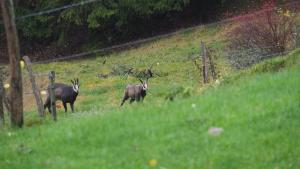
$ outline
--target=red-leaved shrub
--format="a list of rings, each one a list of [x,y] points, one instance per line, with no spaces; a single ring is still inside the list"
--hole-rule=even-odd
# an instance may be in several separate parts
[[[233,30],[229,32],[228,36],[230,39],[230,43],[229,45],[230,49],[238,49],[238,51],[247,51],[251,50],[256,51],[260,51],[260,56],[261,54],[267,57],[259,56],[251,56],[251,58],[240,58],[236,59],[240,61],[244,61],[245,63],[238,65],[241,67],[250,65],[268,57],[285,52],[291,45],[293,41],[293,31],[295,27],[295,15],[293,11],[287,7],[281,8],[277,8],[274,1],[268,1],[263,4],[260,11],[253,12],[245,15],[237,16],[235,20],[237,25]]]

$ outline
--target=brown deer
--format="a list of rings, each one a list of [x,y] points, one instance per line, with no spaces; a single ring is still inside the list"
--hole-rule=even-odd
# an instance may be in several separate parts
[[[139,79],[141,83],[142,84],[132,85],[129,84],[125,89],[124,94],[120,107],[124,104],[126,100],[130,99],[130,103],[134,102],[135,101],[140,102],[138,101],[143,101],[144,97],[145,98],[148,87],[148,77],[146,81]]]

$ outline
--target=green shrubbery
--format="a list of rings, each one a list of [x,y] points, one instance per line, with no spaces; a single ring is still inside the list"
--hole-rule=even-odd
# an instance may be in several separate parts
[[[108,0],[103,0],[81,6],[58,11],[47,15],[38,16],[20,20],[17,20],[17,25],[19,32],[21,43],[25,52],[32,50],[31,46],[40,45],[53,45],[59,47],[68,48],[72,47],[72,50],[78,50],[82,47],[88,48],[97,44],[97,49],[99,46],[105,46],[143,37],[167,31],[169,29],[173,29],[178,26],[189,24],[187,22],[205,22],[215,20],[222,15],[224,11],[229,11],[236,10],[236,6],[237,2],[213,0],[206,0],[202,1],[194,0],[128,0],[125,1],[121,0],[112,1]],[[16,16],[23,16],[32,13],[55,8],[79,2],[79,0],[63,0],[47,1],[41,0],[31,1],[27,1],[15,0]],[[257,4],[250,1],[238,2],[242,9],[246,8],[248,3],[252,5]]]

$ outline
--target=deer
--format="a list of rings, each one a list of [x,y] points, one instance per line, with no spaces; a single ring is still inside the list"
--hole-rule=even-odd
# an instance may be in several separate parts
[[[120,105],[120,108],[124,104],[126,100],[130,99],[130,104],[135,101],[137,102],[142,101],[143,101],[147,93],[148,85],[148,77],[146,81],[144,81],[140,79],[138,80],[142,83],[141,84],[131,85],[132,84],[127,85],[125,89],[124,94],[122,101]]]
[[[55,83],[54,86],[54,93],[56,100],[61,100],[62,102],[66,113],[67,111],[67,103],[69,103],[71,108],[72,112],[74,112],[74,104],[79,93],[79,88],[80,84],[79,83],[79,79],[77,78],[78,79],[71,80],[72,86],[66,84],[60,83]],[[50,109],[51,102],[49,92],[50,94],[50,86],[48,86],[48,92],[46,100],[44,105],[44,109],[48,108],[49,112],[51,112]],[[55,107],[55,102],[54,105]]]

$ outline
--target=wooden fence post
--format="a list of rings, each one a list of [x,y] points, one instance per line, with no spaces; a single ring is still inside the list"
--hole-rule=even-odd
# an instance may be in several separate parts
[[[204,42],[202,40],[201,42],[201,48],[202,54],[202,58],[203,70],[202,68],[203,72],[203,77],[204,83],[208,83],[208,72],[207,59],[207,55],[206,46]]]
[[[4,94],[3,79],[3,74],[2,67],[0,67],[0,127],[2,124],[3,126],[5,122],[4,111],[3,103],[5,95]]]
[[[36,83],[36,82],[33,71],[32,66],[32,64],[29,57],[27,56],[23,56],[23,58],[25,62],[27,70],[29,74],[29,77],[31,82],[32,88],[35,98],[38,109],[39,116],[42,118],[44,117],[44,112],[43,103],[41,95],[40,89]]]
[[[56,102],[54,90],[55,76],[55,72],[53,71],[52,70],[49,74],[50,85],[49,89],[50,99],[51,114],[52,114],[54,122],[55,121],[57,121],[56,112]]]
[[[0,2],[6,35],[7,45],[9,57],[10,65],[10,82],[11,88],[9,97],[10,101],[10,115],[11,125],[14,127],[22,127],[24,122],[23,117],[23,95],[22,80],[22,76],[20,64],[21,57],[20,56],[20,51],[19,42],[15,21],[15,16],[14,12],[13,1],[11,0],[1,0]]]
[[[212,75],[213,79],[216,80],[217,79],[216,66],[215,66],[212,54],[212,51],[207,49],[207,55],[210,66],[210,68]]]

